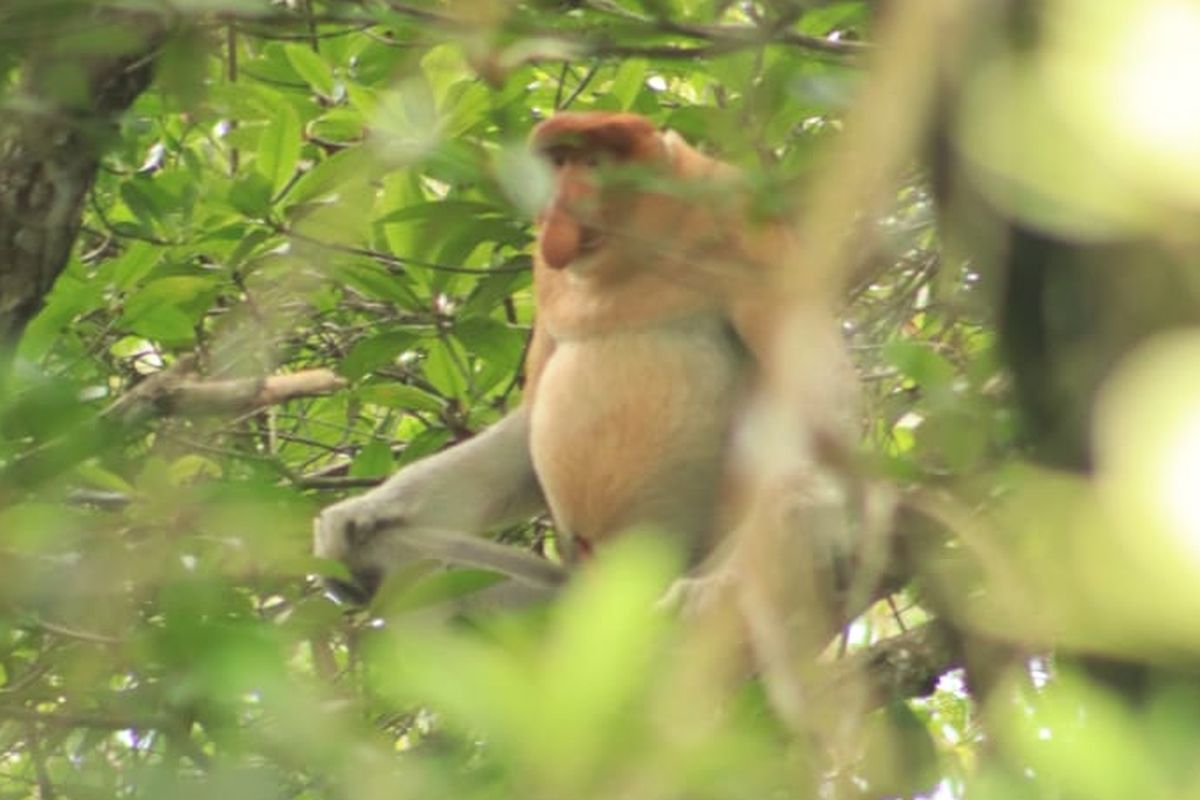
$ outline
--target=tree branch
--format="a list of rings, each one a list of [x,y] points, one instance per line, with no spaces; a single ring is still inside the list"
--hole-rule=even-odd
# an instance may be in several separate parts
[[[119,445],[133,435],[146,420],[161,416],[197,416],[245,413],[295,398],[328,394],[345,386],[347,382],[327,369],[304,370],[296,373],[253,378],[206,381],[195,379],[195,357],[183,357],[168,369],[149,378],[121,397],[100,414],[98,422],[46,442],[25,452],[0,468],[0,487],[28,487],[62,473],[81,461]],[[0,491],[0,506],[6,500],[4,493]]]
[[[112,404],[101,416],[123,419],[127,424],[156,416],[200,416],[245,413],[300,397],[325,395],[344,387],[347,382],[328,369],[313,369],[287,374],[251,378],[210,380],[197,379],[194,374],[195,359],[182,359],[173,367],[149,378]]]
[[[606,37],[599,37],[542,26],[522,26],[515,32],[527,37],[561,41],[585,50],[590,55],[633,55],[662,58],[699,57],[720,54],[747,47],[758,47],[775,44],[788,46],[841,56],[859,55],[870,49],[870,45],[860,42],[807,35],[788,28],[738,24],[712,24],[706,25],[676,22],[662,18],[654,18],[634,13],[613,4],[590,3],[592,10],[607,13],[620,19],[628,26],[621,33],[628,38],[668,34],[702,41],[706,44],[692,47],[654,44],[618,45]],[[430,26],[450,31],[469,32],[478,30],[481,22],[467,17],[448,14],[394,0],[389,0],[386,5],[394,12],[408,16]]]

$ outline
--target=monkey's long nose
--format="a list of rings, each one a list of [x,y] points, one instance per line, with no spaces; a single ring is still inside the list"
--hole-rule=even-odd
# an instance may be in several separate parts
[[[579,254],[583,239],[582,226],[562,206],[561,202],[555,202],[545,217],[539,239],[541,255],[546,264],[553,269],[562,269],[568,266]]]

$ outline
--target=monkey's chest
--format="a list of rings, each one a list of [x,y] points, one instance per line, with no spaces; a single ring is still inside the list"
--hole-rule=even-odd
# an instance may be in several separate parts
[[[705,319],[621,333],[558,342],[540,381],[532,412],[531,449],[535,468],[557,524],[566,532],[592,543],[635,526],[653,527],[680,536],[693,546],[702,542],[713,523],[720,498],[732,425],[741,401],[747,359],[743,349],[721,321]]]

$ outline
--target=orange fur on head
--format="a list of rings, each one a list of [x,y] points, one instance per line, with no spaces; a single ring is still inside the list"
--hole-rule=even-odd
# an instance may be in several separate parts
[[[532,145],[540,151],[550,154],[555,147],[562,146],[589,152],[603,151],[622,161],[651,160],[662,152],[657,130],[649,119],[630,113],[580,112],[562,112],[539,124],[532,133]]]

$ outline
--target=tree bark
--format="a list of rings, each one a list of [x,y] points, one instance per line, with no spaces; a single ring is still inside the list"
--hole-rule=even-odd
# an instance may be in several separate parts
[[[7,353],[11,353],[68,260],[79,228],[84,200],[93,183],[102,152],[114,136],[116,120],[150,84],[155,55],[166,30],[156,17],[99,12],[86,19],[100,36],[116,32],[134,44],[119,53],[82,54],[57,41],[52,32],[34,47],[21,67],[22,81],[0,108],[0,373]]]

